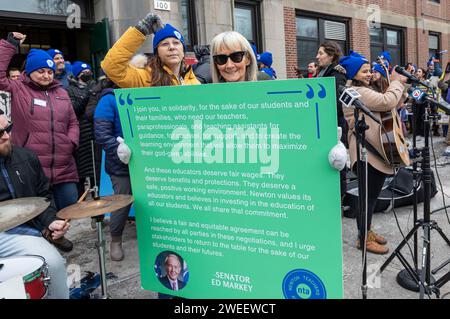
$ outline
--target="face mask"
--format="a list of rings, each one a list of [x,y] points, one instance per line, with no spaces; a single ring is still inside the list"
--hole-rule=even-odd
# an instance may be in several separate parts
[[[80,79],[84,82],[90,82],[88,81],[92,80],[93,76],[90,74],[82,74],[80,77]]]

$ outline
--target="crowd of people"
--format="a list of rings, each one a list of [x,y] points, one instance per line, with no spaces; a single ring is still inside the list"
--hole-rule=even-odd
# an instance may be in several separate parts
[[[184,64],[186,45],[183,35],[173,26],[163,23],[158,16],[150,13],[134,26],[129,28],[108,52],[101,64],[103,74],[95,81],[90,64],[82,61],[67,63],[62,52],[56,48],[46,51],[33,49],[29,52],[24,70],[8,69],[9,64],[17,49],[26,39],[26,35],[16,32],[9,33],[7,40],[0,40],[0,90],[9,92],[11,100],[11,114],[0,114],[0,201],[32,196],[45,197],[51,201],[49,208],[30,222],[0,234],[0,258],[27,254],[43,256],[48,264],[52,279],[49,289],[49,298],[68,298],[68,290],[65,278],[64,261],[56,248],[67,252],[73,248],[73,243],[65,237],[71,224],[56,217],[56,212],[77,202],[88,186],[100,181],[94,179],[94,168],[99,171],[102,148],[105,153],[105,168],[110,177],[115,194],[132,194],[128,164],[132,153],[124,140],[114,90],[118,88],[151,87],[268,80],[277,80],[277,74],[273,67],[273,54],[267,51],[258,54],[256,47],[237,32],[231,31],[218,34],[209,45],[197,46],[194,50],[199,63],[193,66]],[[351,51],[346,57],[337,42],[327,41],[319,46],[316,59],[307,64],[306,73],[295,67],[298,78],[335,77],[336,87],[349,85],[361,94],[361,100],[380,119],[382,113],[397,109],[405,123],[405,134],[410,126],[407,109],[406,78],[396,73],[388,52],[382,52],[377,61],[372,63],[359,53]],[[367,226],[357,219],[357,226],[360,231],[355,247],[361,249],[364,240],[367,251],[379,254],[388,253],[387,240],[372,230],[371,221],[376,201],[387,176],[394,174],[392,165],[369,152],[368,160],[369,196]],[[330,151],[329,160],[333,167],[341,171],[341,196],[346,192],[347,151],[350,155],[350,170],[355,170],[357,165],[354,117],[343,109],[342,104],[337,97],[337,125],[340,137],[340,143]],[[122,236],[129,212],[130,205],[112,214],[110,225],[110,259],[118,262],[126,258],[122,245]],[[436,56],[429,61],[426,71],[408,62],[406,70],[423,80],[439,78],[443,74],[438,60]],[[379,124],[367,117],[370,129],[367,133],[368,139],[379,152],[381,147]],[[136,54],[149,36],[153,36],[153,56]],[[450,103],[449,79],[442,79],[435,83]],[[416,125],[421,133],[421,119],[416,117]],[[367,231],[367,239],[360,236]]]

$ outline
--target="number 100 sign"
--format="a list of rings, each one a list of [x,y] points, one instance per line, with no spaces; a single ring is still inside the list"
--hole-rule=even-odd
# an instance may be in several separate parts
[[[160,10],[169,11],[171,10],[170,5],[170,1],[166,1],[154,0],[154,7],[156,10]]]

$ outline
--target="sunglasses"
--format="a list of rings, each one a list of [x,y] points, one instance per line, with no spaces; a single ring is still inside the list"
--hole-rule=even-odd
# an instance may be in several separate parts
[[[218,65],[225,65],[228,61],[229,57],[234,63],[238,63],[242,62],[244,55],[245,57],[246,52],[244,51],[238,51],[233,53],[229,55],[220,54],[222,55],[217,55],[213,56],[214,62]]]
[[[10,123],[6,128],[2,129],[0,129],[0,138],[2,138],[3,137],[5,132],[9,134],[11,133],[13,127],[13,123]]]

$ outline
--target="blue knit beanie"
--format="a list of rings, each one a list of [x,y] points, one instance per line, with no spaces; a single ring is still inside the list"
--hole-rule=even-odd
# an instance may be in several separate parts
[[[53,70],[55,72],[56,69],[55,64],[52,58],[46,51],[38,49],[31,49],[27,57],[25,69],[26,74],[29,75],[33,72],[39,69],[45,68]]]
[[[59,54],[59,55],[63,56],[62,52],[60,50],[56,49],[50,49],[46,52],[52,57],[53,60],[55,56]]]
[[[365,57],[356,52],[352,51],[350,51],[350,55],[342,57],[339,62],[340,65],[345,68],[346,72],[346,75],[347,79],[352,80],[356,75],[362,66],[363,65],[370,62],[365,58]]]
[[[271,67],[273,62],[273,58],[272,53],[268,52],[263,52],[263,53],[259,55],[258,62],[260,62],[269,67],[269,68]]]
[[[376,71],[380,73],[383,77],[387,78],[387,76],[386,72],[382,66],[380,64],[376,63],[375,63],[373,67],[373,71]]]
[[[153,51],[156,52],[158,47],[159,43],[167,38],[172,37],[177,39],[181,41],[183,45],[184,49],[185,47],[185,43],[184,38],[180,32],[170,24],[166,24],[164,28],[160,29],[159,31],[155,33],[153,41]]]
[[[73,75],[77,78],[80,73],[85,70],[92,70],[90,65],[84,62],[80,61],[77,61],[72,64],[72,71]]]
[[[380,53],[380,58],[387,60],[390,66],[392,63],[392,59],[390,53],[388,51],[384,51]]]

